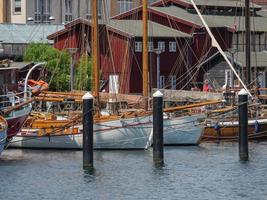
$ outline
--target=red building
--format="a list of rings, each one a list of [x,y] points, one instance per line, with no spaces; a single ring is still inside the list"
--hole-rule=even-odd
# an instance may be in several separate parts
[[[204,75],[208,69],[214,65],[202,67],[204,62],[217,53],[217,49],[212,46],[210,37],[195,10],[193,6],[189,0],[161,0],[154,3],[148,8],[150,24],[149,33],[150,42],[149,44],[150,50],[149,59],[150,87],[156,87],[156,55],[151,51],[156,48],[164,48],[164,52],[160,56],[160,67],[161,75],[160,80],[161,86],[167,88],[188,89],[192,86],[187,82],[202,82]],[[142,6],[136,8],[113,17],[108,24],[100,24],[100,36],[101,68],[103,76],[107,81],[113,78],[111,76],[119,76],[119,92],[126,93],[141,93],[142,83],[142,26],[141,22],[142,16]],[[232,44],[236,45],[244,33],[245,29],[243,24],[244,18],[243,14],[244,2],[235,2],[227,0],[213,1],[200,1],[196,2],[213,34],[224,51],[232,48]],[[49,36],[49,39],[54,39],[56,48],[61,49],[72,47],[79,47],[79,53],[91,48],[90,47],[90,24],[88,21],[79,19],[65,25],[65,29]],[[262,18],[256,16],[252,19],[257,22],[255,25],[255,31],[262,33],[265,26],[262,22]],[[262,8],[254,4],[251,13],[254,14]],[[233,34],[238,35],[232,42]]]
[[[117,92],[124,93],[142,93],[142,20],[110,20],[108,24],[99,24],[100,50],[100,66],[103,78],[108,81],[113,80],[118,80],[119,87]],[[150,85],[152,87],[156,87],[156,55],[153,51],[157,48],[161,48],[162,52],[160,56],[160,76],[160,82],[162,87],[171,88],[180,88],[184,82],[190,79],[190,77],[184,78],[183,82],[177,82],[178,77],[184,74],[189,66],[188,57],[188,49],[191,43],[191,37],[190,35],[157,23],[149,22],[149,37]],[[64,26],[66,28],[48,36],[48,39],[54,40],[54,46],[59,49],[78,48],[77,57],[87,50],[90,55],[91,31],[90,22],[83,19],[78,19]],[[110,87],[106,86],[105,90],[108,91]]]

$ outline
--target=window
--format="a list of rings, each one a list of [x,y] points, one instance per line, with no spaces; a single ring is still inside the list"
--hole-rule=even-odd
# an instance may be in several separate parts
[[[169,52],[176,52],[176,42],[175,41],[171,41],[170,43],[169,41]]]
[[[131,9],[132,7],[132,0],[118,0],[118,9],[119,13],[122,13],[127,11]]]
[[[165,42],[163,41],[159,41],[158,44],[158,49],[161,49],[164,53],[165,49]]]
[[[51,16],[50,12],[51,14],[51,0],[35,0],[35,12],[34,17],[35,23],[49,23],[49,17]]]
[[[73,11],[73,0],[65,0],[65,22],[69,22],[73,20],[73,15],[72,17]]]
[[[21,13],[21,0],[14,0],[14,13],[16,14]]]
[[[170,80],[171,84],[169,85],[171,85],[171,89],[175,90],[176,88],[176,76],[170,76]]]
[[[148,42],[148,51],[151,52],[152,52],[154,48],[153,43],[154,42]]]
[[[142,42],[135,42],[135,52],[142,52]]]
[[[160,89],[165,88],[165,76],[160,76]]]
[[[87,0],[86,3],[86,17],[87,19],[91,19],[92,18],[92,14],[91,7],[92,0]],[[103,0],[98,0],[98,17],[100,20],[102,15],[102,11],[103,5],[102,7],[103,3]]]

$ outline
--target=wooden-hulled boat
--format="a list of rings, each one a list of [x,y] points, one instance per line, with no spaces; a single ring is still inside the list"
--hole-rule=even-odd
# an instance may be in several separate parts
[[[227,122],[221,122],[214,124],[207,124],[205,127],[203,135],[201,139],[201,142],[210,142],[231,141],[236,141],[238,140],[239,132],[239,125],[238,121],[229,121]],[[259,119],[257,120],[248,120],[248,136],[250,140],[266,140],[267,138],[267,119]]]
[[[143,116],[132,118],[116,119],[96,122],[94,126],[94,149],[144,149],[152,144],[149,141],[149,137],[152,132],[152,115],[148,116]],[[62,125],[61,127],[32,128],[24,129],[15,137],[9,147],[34,148],[59,148],[66,149],[73,148],[82,149],[82,132],[83,130],[81,125],[72,126],[67,128]],[[168,119],[169,118],[164,119],[164,145],[196,145],[200,140],[204,126],[199,123],[198,119],[202,120],[199,115],[194,116],[187,116]],[[60,123],[64,122],[59,122],[54,121],[53,124]],[[47,125],[47,121],[43,121],[42,123]],[[67,124],[70,122],[65,122]]]
[[[152,126],[153,118],[150,111],[136,112],[131,111],[120,116],[103,116],[99,118],[95,118],[94,131],[94,149],[145,149],[151,145],[151,138],[153,131]],[[67,149],[71,148],[78,149],[82,149],[82,132],[81,117],[76,117],[72,119],[54,118],[53,117],[49,119],[33,119],[24,124],[27,126],[16,136],[10,146],[20,148],[60,148]],[[202,135],[204,127],[202,123],[205,117],[203,114],[196,114],[194,115],[185,115],[181,116],[167,115],[164,116],[164,145],[197,145]],[[200,103],[198,104],[176,107],[175,111],[205,105],[205,103]],[[175,110],[169,108],[164,111],[168,113]],[[219,102],[209,102],[210,104]]]

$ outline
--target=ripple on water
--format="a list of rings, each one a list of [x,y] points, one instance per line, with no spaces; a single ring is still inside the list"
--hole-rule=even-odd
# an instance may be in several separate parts
[[[206,144],[199,147],[171,147],[165,148],[165,165],[162,169],[154,167],[152,157],[152,151],[95,151],[95,169],[92,174],[82,170],[82,151],[55,151],[33,150],[8,150],[4,152],[0,162],[0,195],[6,199],[73,199],[77,200],[84,199],[213,199],[266,199],[267,173],[266,167],[267,159],[267,143],[250,143],[250,161],[244,164],[238,161],[238,146],[235,144]]]

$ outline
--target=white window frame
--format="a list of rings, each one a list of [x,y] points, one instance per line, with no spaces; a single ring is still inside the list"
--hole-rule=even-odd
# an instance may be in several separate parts
[[[131,9],[132,9],[133,4],[133,0],[119,0],[117,1],[118,7],[118,11],[119,13],[117,14],[123,13]]]
[[[176,76],[172,75],[170,77],[170,81],[171,89],[175,90],[176,88]]]
[[[176,52],[177,50],[177,46],[175,41],[170,41],[169,44],[169,52]]]
[[[91,5],[92,1],[91,3],[92,0],[86,0],[86,17],[87,19],[91,19],[92,17]],[[98,0],[98,17],[100,20],[102,16],[103,0]]]
[[[21,0],[13,0],[13,14],[18,15],[20,15],[22,11],[22,4]],[[16,8],[20,8],[20,11],[16,11]]]
[[[161,49],[163,53],[165,50],[165,41],[158,41],[158,49]]]
[[[74,1],[72,0],[65,0],[64,3],[65,12],[64,13],[64,18],[65,22],[69,22],[73,20],[73,11]]]
[[[135,44],[135,52],[142,52],[142,42],[138,41],[136,41]]]
[[[149,41],[148,44],[148,51],[151,52],[154,50],[154,46],[153,41]]]
[[[42,0],[44,1],[39,0],[35,0],[35,6],[34,17],[34,21],[36,24],[44,22],[42,23],[50,23],[49,17],[51,16],[51,0]],[[43,7],[43,12],[41,11],[41,7]],[[44,4],[42,5],[41,6],[41,1]]]
[[[166,88],[165,87],[165,76],[161,75],[160,78],[160,89]]]

